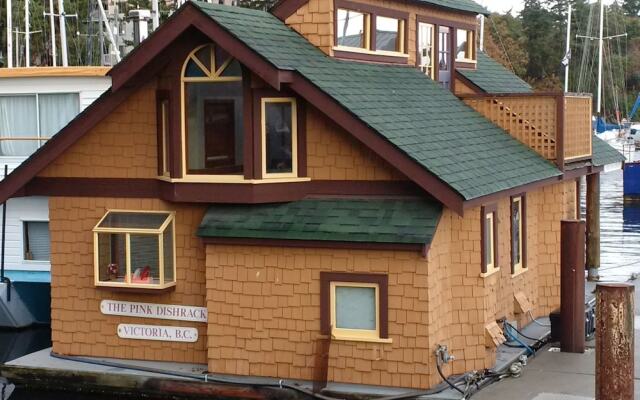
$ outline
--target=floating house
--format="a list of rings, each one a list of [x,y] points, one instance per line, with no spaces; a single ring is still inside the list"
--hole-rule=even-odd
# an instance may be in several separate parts
[[[49,140],[56,133],[110,87],[111,81],[106,74],[109,68],[95,67],[39,67],[35,68],[0,68],[0,180],[6,164],[8,173],[12,171]],[[14,290],[13,302],[7,300],[6,287],[0,285],[0,327],[24,327],[35,322],[48,323],[50,316],[49,302],[50,266],[48,203],[47,196],[33,196],[10,199],[7,203],[6,234],[4,238],[5,264],[4,275],[11,283]]]
[[[447,374],[491,367],[503,336],[497,320],[505,318],[523,325],[558,308],[560,292],[560,227],[562,219],[576,219],[579,178],[590,175],[592,184],[606,163],[619,161],[620,154],[592,136],[590,96],[534,93],[528,85],[487,56],[477,45],[477,15],[487,12],[471,0],[283,0],[270,12],[189,1],[110,72],[112,87],[0,183],[0,199],[48,196],[51,245],[53,353],[71,355],[206,364],[209,373],[308,380],[324,377],[331,382],[425,389],[440,382],[433,351],[444,344],[457,360],[444,368]]]

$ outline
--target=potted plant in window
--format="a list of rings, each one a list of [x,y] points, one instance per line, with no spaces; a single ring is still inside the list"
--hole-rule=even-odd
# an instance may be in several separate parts
[[[117,280],[118,270],[118,264],[114,263],[110,263],[107,268],[108,276],[109,280]]]

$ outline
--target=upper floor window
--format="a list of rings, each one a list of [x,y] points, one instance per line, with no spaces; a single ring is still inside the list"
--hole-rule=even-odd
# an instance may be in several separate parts
[[[42,145],[52,136],[69,123],[80,112],[79,93],[52,93],[50,94],[33,94],[0,96],[0,156],[29,156]]]
[[[435,60],[435,25],[426,23],[420,22],[418,24],[418,59],[420,70],[433,79],[435,79],[434,58]]]
[[[242,72],[240,64],[217,46],[211,44],[197,47],[189,56],[184,64],[182,77],[183,87],[183,133],[185,174],[232,175],[243,176],[243,151],[244,141]]]
[[[262,124],[262,163],[263,167],[262,174],[263,178],[289,178],[298,176],[297,165],[297,147],[297,110],[295,98],[262,98],[261,106]]]
[[[474,31],[470,30],[461,29],[457,29],[456,34],[456,60],[463,61],[475,61],[475,44]]]
[[[356,3],[346,0],[336,0],[335,43],[337,50],[346,50],[385,54],[393,56],[406,53],[405,39],[406,35],[406,22],[408,18],[408,14],[392,10],[384,10],[364,4]]]
[[[360,12],[346,9],[338,9],[337,14],[337,45],[340,46],[367,49],[370,47],[370,14]]]

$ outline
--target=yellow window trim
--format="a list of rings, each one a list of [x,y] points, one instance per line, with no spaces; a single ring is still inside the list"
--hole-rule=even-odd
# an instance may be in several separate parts
[[[261,141],[262,175],[263,179],[282,178],[298,178],[298,143],[297,138],[298,134],[297,123],[297,104],[295,98],[287,97],[270,97],[261,99]],[[287,173],[267,173],[266,162],[266,107],[267,103],[290,103],[292,108],[292,112],[291,116],[292,120],[291,144],[292,148],[292,171]]]
[[[387,343],[391,343],[391,339],[386,339],[380,338],[380,330],[379,285],[374,283],[346,282],[331,282],[330,284],[330,313],[331,335],[333,339],[349,341],[361,341]],[[338,287],[375,288],[375,294],[376,330],[352,329],[336,328],[336,288]]]
[[[515,277],[527,271],[527,268],[523,267],[524,256],[523,251],[523,221],[522,196],[512,198],[512,208],[514,203],[518,203],[519,221],[519,232],[518,243],[520,258],[520,263],[514,264],[513,269],[512,277]],[[513,246],[513,243],[510,244]]]
[[[93,229],[94,247],[94,285],[104,287],[120,287],[146,289],[165,289],[176,285],[176,237],[175,212],[169,211],[132,210],[112,209],[108,209]],[[131,259],[130,238],[132,234],[137,235],[145,235],[158,237],[158,252],[159,284],[141,284],[131,283]],[[98,238],[101,233],[125,235],[125,282],[118,282],[100,281],[99,258],[99,249]],[[115,213],[150,214],[167,214],[167,217],[159,229],[123,228],[103,228],[98,227],[111,212]],[[173,222],[172,236],[173,252],[173,280],[169,282],[165,282],[164,275],[165,271],[164,254],[164,235],[166,228]]]
[[[490,260],[482,260],[483,264],[486,262],[486,272],[480,273],[480,277],[484,278],[494,274],[500,270],[500,269],[497,265],[495,258],[495,243],[494,236],[495,238],[494,225],[495,211],[486,213],[483,223],[486,225],[482,227],[483,231],[488,223],[488,227],[489,225],[488,234],[485,240],[490,244],[490,250],[488,255],[486,255]]]
[[[470,63],[477,63],[476,59],[475,40],[475,31],[460,28],[456,28],[456,35],[461,31],[466,32],[466,45],[467,47],[465,53],[466,55],[470,55],[470,57],[466,57],[458,58],[456,49],[456,61]]]

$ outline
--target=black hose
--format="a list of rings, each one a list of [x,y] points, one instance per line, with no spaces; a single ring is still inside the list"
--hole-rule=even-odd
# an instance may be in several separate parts
[[[453,389],[457,391],[464,396],[465,393],[446,378],[443,373],[439,362],[436,362],[436,364],[437,370],[441,378]]]

